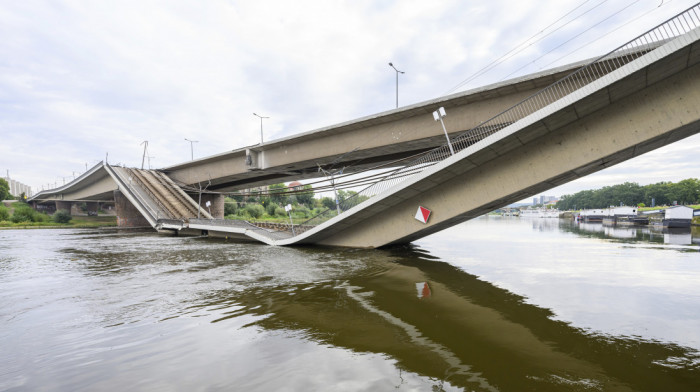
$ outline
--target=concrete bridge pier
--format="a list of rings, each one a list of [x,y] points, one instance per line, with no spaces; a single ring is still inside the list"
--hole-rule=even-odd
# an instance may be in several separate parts
[[[224,204],[225,196],[221,194],[202,193],[201,198],[201,208],[208,211],[210,210],[210,214],[216,219],[224,219]],[[198,203],[199,196],[198,194],[193,196],[194,201]],[[207,201],[212,202],[208,209],[206,206]]]
[[[152,227],[148,221],[140,212],[119,190],[115,190],[114,193],[115,206],[117,218],[118,227]]]
[[[63,210],[67,211],[70,215],[72,215],[71,210],[73,202],[69,201],[55,200],[56,211]]]
[[[87,212],[88,215],[92,215],[96,216],[98,214],[99,206],[100,203],[98,202],[86,202]]]

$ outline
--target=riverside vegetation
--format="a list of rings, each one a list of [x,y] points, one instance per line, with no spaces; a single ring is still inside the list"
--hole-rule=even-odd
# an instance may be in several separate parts
[[[116,226],[116,216],[71,216],[69,212],[65,210],[58,210],[52,215],[37,211],[27,204],[20,201],[10,204],[10,207],[0,204],[0,228],[29,228],[52,227],[70,227],[74,228],[89,227],[93,227]]]
[[[667,206],[675,204],[687,205],[700,204],[700,179],[690,178],[675,183],[671,182],[661,182],[644,186],[631,182],[627,182],[617,185],[604,187],[600,189],[581,191],[571,195],[563,195],[555,206],[560,210],[572,210],[586,208],[607,208],[611,206],[623,205],[644,207],[651,206]]]
[[[302,190],[289,192],[284,184],[274,184],[270,186],[268,194],[236,195],[225,198],[224,211],[225,219],[266,222],[289,223],[290,218],[284,207],[288,204],[292,206],[291,216],[294,224],[302,223],[328,210],[336,211],[336,203],[334,199],[329,197],[315,198],[312,187],[308,185],[303,186]],[[338,198],[343,211],[368,199],[368,197],[359,195],[353,191],[338,190]]]

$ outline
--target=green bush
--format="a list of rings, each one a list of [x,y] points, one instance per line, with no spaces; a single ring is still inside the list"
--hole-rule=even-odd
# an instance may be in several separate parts
[[[260,205],[255,204],[257,205],[247,205],[245,209],[246,213],[251,217],[256,219],[261,217],[265,212],[264,208]]]
[[[334,199],[329,197],[325,197],[321,199],[320,199],[323,206],[329,209],[335,209],[336,207],[336,203]]]
[[[265,208],[267,214],[271,216],[274,216],[277,209],[277,208],[281,208],[275,203],[269,203]]]
[[[0,221],[5,221],[9,220],[10,215],[9,213],[9,209],[3,205],[0,204]]]
[[[25,205],[21,205],[16,207],[12,216],[11,221],[15,223],[26,222],[35,222],[34,215],[37,213],[30,207]]]
[[[310,217],[311,212],[308,208],[303,205],[298,205],[300,206],[295,207],[292,211],[293,216],[297,218],[306,218]]]
[[[228,198],[225,199],[224,210],[224,215],[229,215],[236,214],[236,213],[238,209],[237,203],[235,200]]]
[[[70,222],[72,218],[70,214],[67,210],[59,210],[54,213],[53,217],[53,221],[56,223],[63,224],[68,223]]]
[[[277,207],[275,210],[274,215],[279,216],[286,216],[287,214],[284,208],[282,207]]]
[[[33,217],[32,217],[34,222],[47,222],[51,220],[51,219],[48,215],[44,214],[46,213],[34,212]]]

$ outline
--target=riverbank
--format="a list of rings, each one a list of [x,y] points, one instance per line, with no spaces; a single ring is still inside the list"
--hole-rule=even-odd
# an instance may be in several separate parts
[[[576,213],[580,211],[567,211],[560,213],[559,218],[562,219],[574,219]],[[691,223],[692,226],[700,226],[700,216],[696,216],[692,218]],[[660,211],[669,207],[655,208],[651,208],[648,207],[644,208],[640,208],[639,211],[649,211],[659,209]],[[696,209],[700,209],[700,205],[692,205],[688,207]]]
[[[63,224],[52,222],[23,222],[15,223],[8,221],[0,221],[0,230],[17,229],[46,229],[69,228],[86,228],[109,227],[117,227],[117,220],[116,216],[73,216],[70,222]]]

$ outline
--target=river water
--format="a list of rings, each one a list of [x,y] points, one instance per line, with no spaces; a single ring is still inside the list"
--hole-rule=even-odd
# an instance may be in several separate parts
[[[442,390],[495,391],[625,391],[700,391],[700,233],[667,233],[645,229],[620,229],[555,220],[482,217],[401,248],[374,250],[318,248],[283,248],[203,238],[174,237],[112,230],[0,230],[0,391],[438,391]]]

